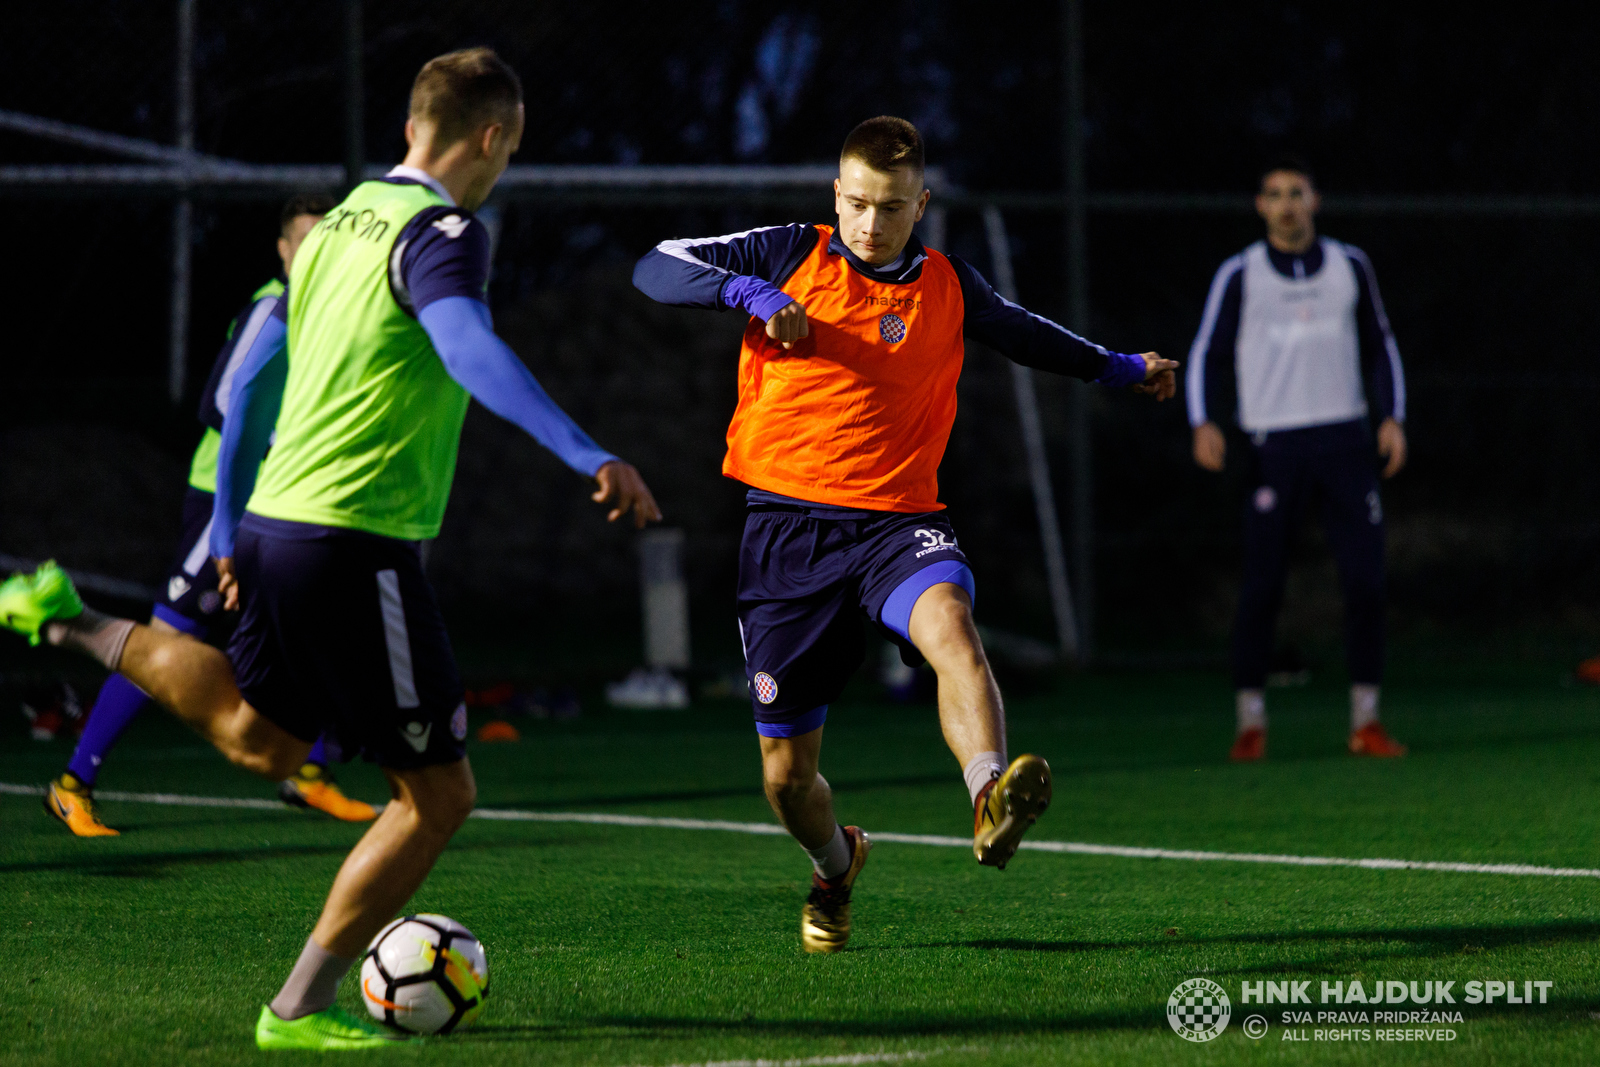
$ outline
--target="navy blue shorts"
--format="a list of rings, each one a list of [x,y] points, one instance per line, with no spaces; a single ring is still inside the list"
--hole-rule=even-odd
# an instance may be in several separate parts
[[[1384,579],[1385,535],[1377,451],[1365,419],[1270,433],[1257,437],[1249,454],[1252,487],[1244,511],[1244,565],[1233,639],[1233,671],[1235,688],[1262,688],[1268,675],[1276,622],[1284,595],[1293,535],[1313,502],[1319,506],[1323,529],[1337,566],[1344,605],[1344,631],[1348,672],[1352,683],[1381,684],[1384,666],[1385,618]]]
[[[974,594],[971,572],[947,519],[941,513],[847,513],[861,518],[832,518],[799,507],[760,505],[749,508],[741,545],[738,585],[738,614],[746,661],[746,673],[759,734],[781,737],[808,733],[822,725],[829,705],[862,663],[866,648],[861,621],[863,615],[900,648],[908,663],[922,662],[905,631],[915,599],[931,585],[949,581]]]
[[[218,576],[209,552],[209,541],[214,495],[191,486],[186,491],[182,514],[183,532],[179,548],[162,591],[162,597],[154,606],[153,615],[179,630],[203,638],[223,619],[221,595],[218,591]]]
[[[235,567],[241,594],[241,617],[227,650],[242,695],[257,711],[301,740],[311,742],[324,733],[348,759],[358,753],[385,768],[408,769],[451,763],[463,757],[466,732],[464,691],[441,615],[423,573],[417,544],[368,533],[274,520],[247,513],[236,540]]]

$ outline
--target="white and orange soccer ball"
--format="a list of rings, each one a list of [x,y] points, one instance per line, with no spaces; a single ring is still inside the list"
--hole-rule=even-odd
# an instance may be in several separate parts
[[[398,918],[380,930],[367,950],[361,966],[361,986],[364,1002],[374,1018],[400,1031],[415,1034],[446,1034],[471,1024],[481,1014],[488,987],[488,970],[484,948],[466,927],[444,915],[420,914]]]

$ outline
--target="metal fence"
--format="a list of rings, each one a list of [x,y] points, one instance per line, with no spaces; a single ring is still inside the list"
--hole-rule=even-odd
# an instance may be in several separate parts
[[[291,190],[340,188],[385,169],[368,147],[374,97],[390,120],[404,88],[388,70],[376,95],[369,63],[376,43],[405,32],[415,10],[390,10],[346,0],[335,16],[322,4],[291,7],[280,21],[303,22],[317,41],[319,61],[292,52],[253,57],[270,86],[276,64],[286,85],[306,80],[320,85],[316,144],[338,161],[268,162],[201,150],[196,106],[218,79],[199,80],[196,68],[225,35],[232,50],[266,9],[245,5],[224,11],[194,0],[175,0],[166,48],[145,39],[145,61],[119,60],[118,69],[143,71],[134,95],[160,101],[155,85],[169,83],[171,142],[67,120],[85,112],[79,100],[65,100],[59,114],[32,110],[0,97],[0,129],[15,135],[6,145],[49,144],[71,154],[113,157],[111,162],[74,158],[0,161],[0,196],[27,201],[96,204],[150,200],[170,206],[171,220],[166,393],[175,405],[193,391],[197,370],[191,354],[197,206],[276,202]],[[941,246],[952,213],[981,228],[985,257],[1002,292],[1038,295],[1024,272],[1051,279],[1059,296],[1044,301],[1080,332],[1091,333],[1090,279],[1098,270],[1089,239],[1096,228],[1116,221],[1250,217],[1249,197],[1231,193],[1120,192],[1087,187],[1083,15],[1081,0],[1065,0],[1059,11],[1060,139],[1064,145],[1065,180],[1059,189],[966,189],[941,170],[929,173],[938,208],[927,220],[931,243]],[[514,164],[500,184],[494,204],[587,219],[592,212],[650,210],[681,218],[781,210],[825,210],[820,192],[834,173],[827,165],[657,164],[639,161],[616,164]],[[1068,654],[1087,659],[1095,649],[1097,463],[1089,433],[1095,421],[1089,390],[1067,388],[1054,442],[1040,418],[1031,375],[1018,368],[1013,383],[1044,576],[1059,641]],[[1335,194],[1324,201],[1329,220],[1478,225],[1581,223],[1600,218],[1600,198],[1579,196]],[[1066,534],[1061,533],[1048,459],[1053,446],[1066,453]],[[1027,251],[1013,268],[1011,251],[1017,218],[1027,219]],[[1437,375],[1423,380],[1438,390],[1484,387],[1469,375],[1456,382]],[[496,18],[511,19],[498,8],[472,22],[481,38]],[[752,19],[778,25],[784,17],[753,6]],[[412,53],[439,50],[427,32]],[[73,57],[92,68],[94,54]],[[90,45],[111,47],[104,35]],[[162,124],[147,113],[145,127]]]

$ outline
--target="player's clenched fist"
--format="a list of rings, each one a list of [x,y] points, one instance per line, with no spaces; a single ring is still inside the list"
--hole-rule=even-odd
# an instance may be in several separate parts
[[[650,490],[637,470],[626,462],[615,460],[603,465],[595,474],[597,488],[590,498],[598,503],[613,505],[607,516],[607,521],[615,521],[632,509],[636,528],[642,529],[649,521],[658,521],[663,517]]]
[[[1164,359],[1152,351],[1140,354],[1146,365],[1146,376],[1144,381],[1132,386],[1133,391],[1152,396],[1159,402],[1168,399],[1174,395],[1176,389],[1175,370],[1180,364],[1176,361]]]
[[[779,342],[786,349],[791,349],[798,339],[807,337],[809,333],[805,307],[795,300],[772,315],[766,322],[766,334]]]

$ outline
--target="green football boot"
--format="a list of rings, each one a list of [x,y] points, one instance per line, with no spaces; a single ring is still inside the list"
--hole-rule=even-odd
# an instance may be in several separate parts
[[[84,612],[84,606],[69,576],[51,559],[42,564],[30,575],[15,573],[0,586],[0,626],[28,637],[30,644],[36,646],[42,642],[42,628],[48,621],[74,618]]]
[[[406,1036],[354,1015],[335,1005],[324,1010],[289,1021],[282,1020],[264,1004],[256,1028],[256,1045],[261,1050],[301,1050],[328,1051],[370,1049],[408,1043]]]

